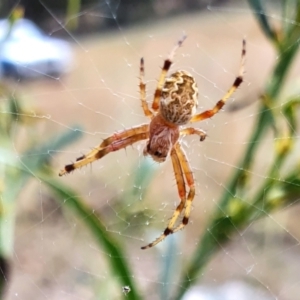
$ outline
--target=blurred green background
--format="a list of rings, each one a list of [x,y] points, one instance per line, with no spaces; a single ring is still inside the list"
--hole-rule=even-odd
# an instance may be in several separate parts
[[[11,79],[2,78],[0,106],[1,171],[0,266],[2,273],[1,285],[2,299],[199,299],[205,292],[207,299],[233,299],[233,295],[240,295],[238,299],[296,299],[299,292],[299,208],[297,204],[300,197],[299,165],[299,77],[300,1],[281,1],[71,1],[1,2],[1,16],[10,19],[11,24],[23,15],[36,21],[48,35],[64,37],[71,43],[74,56],[72,70],[63,77],[40,76],[37,80]],[[62,178],[58,177],[59,170],[113,133],[149,121],[143,116],[138,91],[139,59],[144,56],[147,88],[147,101],[151,102],[163,60],[183,33],[189,36],[176,55],[172,70],[184,69],[192,73],[199,85],[199,111],[211,108],[226,92],[237,74],[243,37],[247,39],[247,51],[245,81],[221,112],[213,118],[195,126],[208,131],[207,141],[200,143],[197,137],[187,137],[181,140],[195,175],[196,191],[190,223],[183,231],[170,237],[154,248],[143,252],[140,247],[158,237],[179,201],[171,161],[158,165],[142,156],[144,142],[109,155],[102,160]],[[127,294],[121,289],[128,285],[131,291]]]

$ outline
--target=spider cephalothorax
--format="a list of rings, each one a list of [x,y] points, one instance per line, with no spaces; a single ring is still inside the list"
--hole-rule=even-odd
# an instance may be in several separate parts
[[[229,97],[230,97],[243,81],[244,65],[246,50],[246,43],[243,39],[242,57],[239,74],[234,81],[231,87],[222,99],[218,101],[212,109],[197,114],[196,111],[197,106],[198,90],[194,77],[186,71],[177,71],[167,78],[166,75],[171,65],[176,51],[182,44],[185,39],[185,35],[173,49],[168,57],[165,61],[163,67],[154,96],[151,109],[146,101],[146,85],[144,82],[144,62],[143,57],[140,62],[140,97],[144,114],[151,119],[150,124],[144,124],[114,134],[106,139],[89,153],[78,158],[75,163],[67,165],[60,171],[59,176],[63,175],[103,157],[111,152],[124,148],[136,142],[147,139],[148,140],[144,149],[144,155],[150,155],[156,162],[163,162],[170,155],[172,162],[180,199],[181,200],[163,233],[153,242],[141,248],[146,249],[154,246],[163,240],[168,235],[174,233],[183,228],[188,224],[192,204],[195,194],[195,185],[192,171],[185,154],[180,144],[179,140],[179,136],[195,134],[199,136],[201,141],[205,140],[206,135],[203,130],[192,127],[181,128],[180,126],[189,123],[197,122],[210,118],[220,111]],[[175,224],[182,211],[183,215],[181,223],[177,225]]]
[[[174,126],[172,123],[168,123],[162,116],[161,114],[157,114],[151,121],[149,127],[149,139],[144,150],[144,155],[150,154],[155,162],[161,162],[165,161],[166,157],[169,155],[170,151],[178,139],[180,134],[178,126]]]

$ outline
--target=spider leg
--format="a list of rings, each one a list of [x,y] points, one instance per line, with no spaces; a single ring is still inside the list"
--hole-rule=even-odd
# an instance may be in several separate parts
[[[165,80],[167,73],[171,66],[173,61],[173,59],[177,49],[180,47],[186,38],[186,35],[183,35],[182,37],[177,43],[172,50],[168,57],[164,62],[164,63],[158,82],[157,87],[155,91],[154,98],[152,105],[152,109],[155,111],[157,111],[159,107],[159,104],[161,96],[162,89],[164,85]]]
[[[139,85],[140,91],[140,98],[145,116],[152,118],[153,116],[153,114],[149,108],[147,103],[146,100],[146,85],[144,81],[144,60],[145,59],[141,58],[140,63],[140,78],[139,76],[140,81]]]
[[[229,97],[233,94],[243,81],[244,67],[245,63],[246,47],[246,42],[244,39],[243,42],[240,67],[238,75],[235,80],[231,87],[227,92],[222,99],[218,101],[216,105],[210,110],[208,110],[194,116],[190,121],[191,122],[196,122],[204,120],[212,117],[222,109]]]
[[[174,172],[179,195],[181,200],[169,222],[166,229],[164,231],[155,241],[147,245],[142,247],[141,249],[146,249],[150,248],[154,246],[166,238],[168,235],[173,233],[173,228],[177,220],[184,208],[186,203],[186,189],[183,170],[180,162],[180,158],[175,148],[174,147],[171,151],[171,156]]]
[[[177,227],[173,229],[172,233],[174,233],[184,228],[188,223],[190,215],[192,204],[193,199],[194,201],[195,192],[195,188],[193,175],[192,171],[185,154],[179,143],[177,143],[176,146],[176,151],[183,171],[186,181],[186,182],[190,189],[187,197],[186,202],[184,213],[184,215],[182,221]]]
[[[190,128],[185,128],[181,130],[180,131],[180,135],[190,135],[195,134],[199,136],[200,137],[200,141],[204,141],[207,135],[206,132],[200,129],[192,128],[194,127],[188,127]]]
[[[66,165],[59,173],[59,176],[69,173],[73,171],[97,160],[101,158],[111,152],[119,150],[133,144],[138,141],[146,139],[149,137],[149,124],[144,124],[137,127],[132,128],[115,134],[105,139],[100,145],[96,147],[87,154],[77,158],[76,162],[71,164]]]

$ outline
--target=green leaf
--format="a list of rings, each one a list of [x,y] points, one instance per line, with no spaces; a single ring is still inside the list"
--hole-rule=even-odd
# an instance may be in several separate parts
[[[59,181],[47,176],[40,174],[38,176],[51,190],[57,197],[56,199],[72,210],[80,216],[90,230],[101,248],[107,253],[109,253],[109,259],[106,260],[110,265],[112,271],[118,278],[121,284],[120,289],[121,291],[122,286],[129,286],[131,290],[127,295],[124,295],[124,299],[131,300],[141,299],[138,294],[138,290],[134,281],[134,277],[128,266],[126,259],[126,254],[122,251],[122,247],[118,243],[106,229],[105,225],[101,221],[100,216],[96,215],[93,210],[86,205],[83,200],[78,197],[73,191],[62,184]]]
[[[297,113],[296,109],[300,104],[300,98],[298,97],[296,97],[287,102],[284,106],[282,111],[284,115],[287,119],[289,124],[290,132],[291,135],[295,135],[296,134],[297,122]]]
[[[45,142],[39,145],[37,145],[26,150],[22,155],[22,163],[26,166],[33,172],[38,169],[45,165],[50,164],[50,160],[52,159],[52,155],[60,149],[64,148],[64,147],[69,145],[80,138],[82,135],[82,131],[80,126],[73,126],[73,130],[68,130],[62,133],[57,134]],[[35,159],[31,158],[34,153],[35,155]]]
[[[248,0],[248,2],[250,6],[253,10],[253,14],[254,14],[258,22],[266,36],[276,44],[278,44],[278,42],[277,35],[275,31],[271,26],[267,17],[267,14],[261,0]]]

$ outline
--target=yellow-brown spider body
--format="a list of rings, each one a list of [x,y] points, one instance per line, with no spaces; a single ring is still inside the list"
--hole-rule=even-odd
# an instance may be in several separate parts
[[[164,162],[170,151],[177,141],[180,135],[179,126],[182,125],[187,124],[196,112],[198,93],[197,85],[192,75],[185,71],[177,71],[167,78],[162,89],[158,115],[154,116],[150,123],[149,134],[149,140],[144,150],[144,155],[148,154],[157,162]]]
[[[179,125],[183,125],[188,123],[192,117],[196,113],[196,109],[198,105],[198,88],[195,80],[192,75],[185,71],[177,71],[165,80],[165,83],[162,89],[160,105],[159,111],[163,118],[167,121],[173,124]]]
[[[191,211],[192,204],[195,194],[195,187],[193,173],[186,156],[180,144],[179,137],[181,136],[195,134],[200,137],[200,141],[204,140],[206,136],[205,132],[200,129],[192,127],[181,128],[181,125],[201,121],[212,117],[221,110],[228,99],[235,91],[239,87],[243,80],[244,66],[246,50],[246,43],[243,39],[243,43],[240,70],[231,87],[221,100],[219,100],[212,109],[200,113],[196,113],[198,93],[197,85],[192,75],[185,71],[176,71],[170,77],[166,77],[167,73],[171,66],[176,51],[182,44],[185,38],[185,35],[173,49],[168,57],[165,61],[160,75],[152,104],[150,109],[146,100],[146,85],[144,82],[144,62],[143,57],[140,62],[140,98],[144,114],[151,119],[150,123],[143,124],[114,134],[108,138],[104,139],[102,143],[87,154],[78,158],[75,163],[67,165],[60,171],[59,176],[63,175],[97,160],[112,152],[117,151],[142,140],[148,140],[144,149],[144,155],[149,155],[157,162],[164,162],[169,155],[171,158],[174,172],[180,201],[164,232],[153,242],[141,248],[146,249],[154,246],[163,240],[170,234],[174,233],[184,228],[188,223]],[[183,214],[182,222],[177,225],[175,224],[182,212]]]

